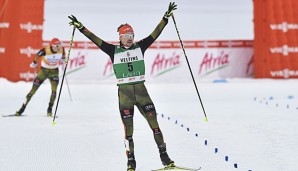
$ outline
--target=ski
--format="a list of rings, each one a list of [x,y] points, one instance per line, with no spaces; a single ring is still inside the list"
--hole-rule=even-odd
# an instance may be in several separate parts
[[[154,170],[150,170],[153,171],[158,171],[173,170],[179,170],[184,171],[182,170],[187,171],[196,171],[201,170],[201,167],[197,168],[191,168],[179,166],[175,166],[173,167],[166,167]]]
[[[2,115],[2,117],[23,117],[28,115],[19,115],[13,114],[10,114],[6,115]],[[54,116],[49,116],[45,115],[45,117],[49,117],[51,118]],[[55,117],[58,118],[58,116]]]
[[[6,115],[2,115],[2,117],[22,117],[27,115],[21,115],[13,114],[10,114]]]

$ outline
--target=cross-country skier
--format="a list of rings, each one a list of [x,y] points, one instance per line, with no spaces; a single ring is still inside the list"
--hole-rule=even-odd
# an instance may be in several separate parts
[[[134,29],[128,24],[123,24],[118,27],[120,45],[111,45],[95,35],[80,23],[74,15],[68,17],[71,19],[70,25],[74,25],[83,34],[98,46],[103,51],[108,55],[113,63],[114,72],[118,81],[118,92],[119,108],[125,131],[125,135],[126,153],[128,158],[127,167],[127,171],[134,171],[136,167],[136,162],[134,152],[133,129],[134,106],[136,105],[149,124],[153,132],[154,138],[159,150],[162,164],[168,167],[174,167],[174,162],[169,157],[166,150],[166,145],[164,141],[163,136],[158,124],[155,107],[150,97],[144,84],[145,80],[145,73],[144,54],[146,50],[158,37],[168,22],[168,18],[172,15],[173,11],[177,9],[175,3],[170,3],[168,9],[159,23],[152,33],[147,37],[138,42],[134,42]]]
[[[56,98],[56,92],[59,81],[59,69],[58,69],[60,61],[65,61],[65,52],[64,47],[61,46],[61,41],[57,38],[53,38],[51,41],[49,46],[46,46],[37,53],[33,61],[30,65],[31,68],[37,68],[38,65],[37,62],[38,59],[41,58],[41,67],[38,73],[33,82],[33,84],[32,88],[26,97],[26,101],[22,104],[22,106],[16,113],[17,116],[21,116],[25,109],[32,97],[38,89],[41,84],[48,78],[50,82],[52,92],[50,98],[49,105],[47,109],[47,116],[52,116],[52,108]]]

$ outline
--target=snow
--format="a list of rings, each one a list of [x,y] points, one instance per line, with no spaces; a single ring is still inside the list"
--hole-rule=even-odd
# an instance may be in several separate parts
[[[298,103],[297,80],[245,79],[231,79],[221,83],[214,83],[209,80],[197,80],[199,91],[209,122],[204,122],[204,115],[193,84],[191,81],[183,83],[169,83],[158,84],[151,82],[145,83],[159,113],[158,120],[166,141],[170,157],[179,165],[190,167],[202,166],[203,170],[214,171],[247,170],[293,171],[297,170],[298,136],[297,130],[298,110]],[[113,84],[104,84],[96,82],[77,82],[69,80],[69,86],[73,101],[71,101],[66,86],[63,87],[57,112],[56,125],[52,127],[52,118],[46,117],[46,111],[50,95],[50,85],[48,81],[43,84],[32,99],[24,113],[25,117],[0,117],[0,170],[7,171],[53,171],[64,171],[68,170],[81,171],[109,170],[114,171],[126,170],[126,162],[123,127],[118,110],[117,93],[117,86]],[[135,122],[134,141],[138,171],[145,171],[162,167],[157,148],[153,139],[152,131],[140,113],[136,110],[134,118]],[[0,78],[1,114],[11,114],[20,108],[32,84],[23,82],[12,83]],[[229,161],[224,161],[227,155]],[[233,168],[235,163],[239,168]],[[216,147],[218,152],[214,153]]]

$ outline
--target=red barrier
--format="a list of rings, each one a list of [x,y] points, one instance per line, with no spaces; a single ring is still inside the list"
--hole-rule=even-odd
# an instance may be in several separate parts
[[[254,74],[256,78],[298,78],[298,17],[298,0],[288,0],[284,1],[276,0],[265,1],[259,0],[261,1],[254,1],[254,17],[255,29],[254,52],[255,56],[254,63]]]
[[[27,66],[32,62],[34,56],[37,52],[42,46],[43,17],[44,15],[44,1],[42,0],[11,1],[7,0],[1,0],[0,3],[0,76],[14,82],[22,80],[27,81],[32,80],[34,76],[34,70]],[[24,75],[32,75],[32,77],[24,77]]]

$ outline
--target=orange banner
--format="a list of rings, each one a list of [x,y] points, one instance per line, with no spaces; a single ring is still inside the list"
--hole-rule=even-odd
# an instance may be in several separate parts
[[[34,78],[34,69],[28,68],[38,50],[41,49],[42,45],[43,18],[44,14],[44,1],[38,0],[14,1],[4,0],[0,0],[0,67],[0,77],[4,77],[11,81],[15,82],[20,80],[29,81]],[[32,74],[32,78],[27,76]],[[27,75],[25,78],[24,75]]]
[[[254,19],[255,27],[254,54],[255,52],[254,61],[254,74],[256,78],[298,78],[298,9],[298,0],[288,0],[284,1],[278,0],[270,0],[268,1],[254,1]]]

